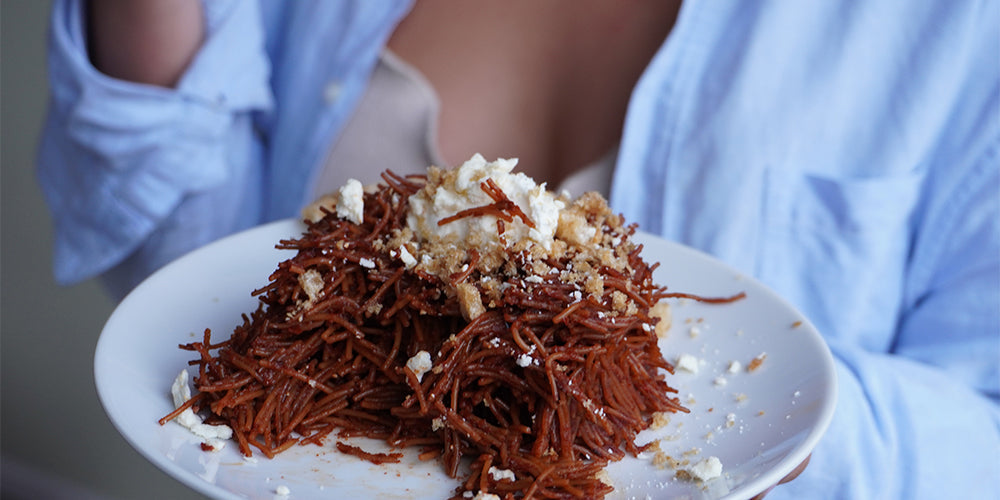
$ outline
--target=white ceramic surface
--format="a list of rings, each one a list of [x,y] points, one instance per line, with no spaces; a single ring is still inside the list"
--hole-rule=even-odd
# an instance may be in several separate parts
[[[612,464],[608,471],[617,489],[609,498],[747,498],[780,480],[808,455],[828,426],[835,404],[836,383],[832,358],[820,335],[801,314],[765,287],[700,252],[641,233],[646,261],[662,263],[656,272],[657,282],[674,291],[711,296],[728,296],[745,291],[745,300],[716,306],[689,300],[672,300],[673,328],[660,345],[670,362],[685,353],[700,359],[698,373],[679,370],[669,381],[692,412],[674,415],[667,426],[640,434],[640,441],[662,438],[660,450],[676,459],[693,463],[712,455],[723,461],[723,476],[703,485],[675,478],[672,468],[654,464],[653,453]],[[292,255],[273,248],[279,239],[299,236],[302,224],[289,220],[265,225],[222,240],[183,257],[151,276],[122,301],[104,327],[95,354],[95,376],[100,399],[112,422],[131,445],[162,470],[201,493],[216,498],[277,499],[280,485],[288,488],[292,499],[333,498],[448,498],[456,486],[435,461],[420,462],[409,452],[401,463],[378,466],[337,452],[330,438],[326,446],[297,446],[271,460],[261,457],[246,461],[232,443],[219,453],[202,452],[198,439],[174,422],[161,427],[156,421],[172,410],[169,385],[193,354],[176,347],[202,337],[204,328],[211,328],[216,339],[229,334],[242,316],[257,307],[249,291],[264,285],[278,262]],[[374,440],[354,440],[367,451],[385,451],[385,446]],[[762,352],[767,357],[758,370],[749,373],[745,367]],[[731,361],[738,361],[744,368],[733,374],[728,371]]]

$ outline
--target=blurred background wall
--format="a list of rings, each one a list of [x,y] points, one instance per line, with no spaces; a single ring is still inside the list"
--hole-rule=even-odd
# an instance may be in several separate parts
[[[45,43],[50,0],[3,0],[0,4],[0,180],[0,371],[0,428],[1,497],[6,500],[23,498],[122,499],[170,499],[199,498],[190,490],[159,471],[133,450],[111,425],[99,402],[93,379],[93,354],[99,334],[114,305],[94,281],[66,288],[55,285],[51,271],[52,225],[35,178],[35,154],[46,103]]]

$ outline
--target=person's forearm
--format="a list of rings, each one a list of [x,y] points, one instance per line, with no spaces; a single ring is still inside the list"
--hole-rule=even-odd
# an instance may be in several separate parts
[[[199,0],[90,0],[87,17],[91,61],[98,70],[112,77],[137,82],[169,87],[173,87],[178,81],[202,43],[205,31],[202,7]]]

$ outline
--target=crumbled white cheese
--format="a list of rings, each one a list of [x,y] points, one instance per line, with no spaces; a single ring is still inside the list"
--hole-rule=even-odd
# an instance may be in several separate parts
[[[426,351],[420,351],[407,360],[406,367],[413,371],[419,381],[421,381],[424,374],[431,369],[433,365],[432,363],[430,354]]]
[[[276,495],[283,497],[286,497],[290,495],[290,490],[287,486],[283,485],[279,485],[276,489],[275,491]]]
[[[204,424],[201,418],[188,407],[173,420],[185,427],[194,434],[202,439],[215,451],[221,450],[224,445],[223,440],[232,439],[232,429],[225,425],[214,425]],[[175,408],[180,406],[190,399],[191,393],[188,384],[188,374],[186,370],[181,370],[171,386],[171,391]]]
[[[423,241],[432,241],[453,238],[458,241],[466,241],[471,238],[486,241],[500,241],[497,229],[496,218],[492,216],[466,217],[441,225],[437,223],[464,210],[493,204],[494,200],[481,188],[481,184],[491,178],[504,195],[518,206],[534,224],[534,228],[530,227],[519,218],[505,225],[504,238],[508,241],[516,241],[528,238],[543,246],[546,250],[550,249],[558,225],[560,212],[565,207],[565,203],[546,190],[544,183],[540,185],[523,173],[511,173],[517,163],[517,159],[500,159],[488,163],[481,155],[476,154],[459,168],[452,183],[444,183],[431,192],[423,189],[409,199],[410,211],[407,217],[407,226]]]
[[[500,500],[500,497],[497,495],[480,491],[473,497],[473,500]]]
[[[697,374],[699,370],[699,360],[694,356],[686,353],[679,356],[676,364],[677,368],[695,374]]]
[[[496,467],[490,467],[488,472],[492,478],[496,481],[500,481],[506,479],[512,481],[516,481],[516,476],[514,472],[510,470],[504,469],[499,469]]]
[[[363,220],[364,203],[363,198],[363,187],[360,181],[353,179],[349,179],[339,190],[339,197],[337,203],[336,210],[337,216],[355,223],[360,224]]]
[[[722,463],[716,456],[711,456],[700,461],[691,467],[688,472],[695,478],[702,481],[708,481],[716,478],[720,476],[722,472]]]
[[[417,265],[417,259],[410,252],[405,245],[400,245],[399,250],[399,260],[403,260],[403,265],[408,269],[412,268],[413,266]]]
[[[523,353],[518,356],[516,360],[516,364],[521,367],[527,367],[532,364],[533,358],[529,354]]]
[[[374,261],[370,259],[366,258],[362,258],[359,260],[359,264],[363,267],[371,269],[374,269],[376,266]]]
[[[733,374],[737,373],[741,370],[742,366],[740,362],[735,360],[730,362],[728,368],[728,372]]]
[[[716,387],[724,387],[728,382],[726,378],[720,375],[715,378],[713,382]]]

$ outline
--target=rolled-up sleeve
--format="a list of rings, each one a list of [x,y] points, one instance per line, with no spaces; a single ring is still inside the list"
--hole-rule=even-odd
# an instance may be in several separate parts
[[[85,4],[78,0],[57,0],[53,6],[49,37],[50,102],[39,152],[38,177],[55,223],[54,272],[58,282],[68,284],[101,274],[121,262],[144,243],[187,197],[225,188],[242,167],[232,160],[247,154],[232,149],[248,147],[254,134],[253,113],[266,112],[273,106],[269,83],[270,70],[256,2],[216,1],[206,3],[206,38],[175,89],[121,81],[102,74],[89,63],[85,29]],[[233,218],[217,217],[218,225],[230,224]],[[219,227],[216,232],[225,233],[227,228]]]

